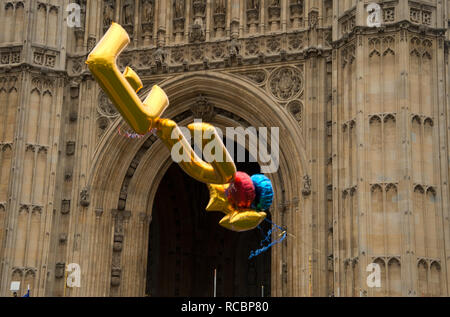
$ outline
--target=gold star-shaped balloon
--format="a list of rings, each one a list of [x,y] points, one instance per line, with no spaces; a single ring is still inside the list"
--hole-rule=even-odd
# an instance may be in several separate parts
[[[251,230],[255,228],[264,220],[267,215],[265,212],[258,212],[254,210],[247,209],[240,211],[235,210],[235,212],[227,215],[218,223],[225,228],[233,231],[240,232]]]
[[[210,200],[207,207],[206,206],[206,211],[219,211],[224,213],[227,215],[235,211],[229,202],[225,192],[230,185],[230,184],[217,185],[213,184],[207,184],[210,194]]]
[[[206,208],[207,211],[220,211],[227,215],[218,223],[223,227],[230,230],[241,232],[251,230],[257,227],[264,219],[268,215],[264,212],[259,212],[250,209],[240,210],[236,210],[229,202],[225,192],[230,185],[230,184],[219,185],[207,184],[210,192],[210,200],[208,205]]]

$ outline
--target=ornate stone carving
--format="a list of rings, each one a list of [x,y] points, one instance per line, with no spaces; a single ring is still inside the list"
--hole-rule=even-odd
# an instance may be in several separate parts
[[[65,263],[63,262],[57,262],[55,266],[55,277],[59,279],[64,277],[65,269]]]
[[[108,29],[114,20],[114,18],[115,2],[117,1],[113,0],[106,0],[105,2],[104,0],[103,15],[103,23],[104,33]]]
[[[278,37],[273,36],[269,38],[268,38],[266,43],[267,51],[270,53],[279,53],[281,48],[281,39]]]
[[[134,0],[123,0],[122,15],[122,22],[124,26],[132,26],[134,21],[133,22],[134,12]]]
[[[108,127],[110,123],[110,121],[106,118],[104,117],[100,117],[97,121],[97,125],[100,130],[98,137],[99,135],[99,137],[105,132]]]
[[[303,48],[304,38],[303,34],[293,34],[288,37],[289,48],[295,50],[301,49]]]
[[[13,64],[20,63],[21,59],[21,52],[19,51],[15,51],[11,52],[11,64]]]
[[[311,179],[308,174],[303,177],[303,187],[302,192],[303,196],[309,196],[311,193]]]
[[[194,117],[194,119],[202,119],[202,121],[207,122],[211,122],[211,121],[215,116],[216,115],[214,107],[208,100],[205,96],[201,95],[197,98],[197,99],[190,107],[192,113]]]
[[[97,218],[101,217],[103,213],[103,209],[101,208],[97,208],[96,207],[95,212]]]
[[[317,27],[319,14],[318,10],[314,9],[309,12],[308,21],[309,19],[309,26],[311,29],[315,29]]]
[[[216,43],[211,46],[211,51],[213,59],[221,59],[224,57],[225,53],[225,44],[223,43]]]
[[[80,28],[83,29],[85,28],[86,16],[86,8],[87,0],[77,0],[76,3],[78,3],[80,7]]]
[[[423,10],[422,13],[422,23],[425,25],[431,25],[432,23],[432,12],[430,11]]]
[[[283,100],[287,100],[299,95],[303,88],[303,77],[301,73],[297,68],[291,67],[284,67],[278,69],[273,72],[269,80],[269,87],[270,91],[275,98]]]
[[[293,28],[298,28],[303,26],[303,16],[304,4],[304,0],[290,0],[290,11],[291,23]]]
[[[166,65],[167,58],[168,54],[166,50],[162,47],[158,47],[152,55],[154,60],[154,62],[157,68],[161,68],[161,67]]]
[[[410,11],[410,18],[412,22],[419,23],[421,22],[420,13],[421,13],[419,9],[413,8],[411,8]]]
[[[245,42],[245,54],[248,55],[258,55],[259,51],[260,44],[259,39],[255,38],[254,39],[250,39],[246,41]]]
[[[139,68],[140,67],[147,67],[151,66],[151,57],[152,55],[147,52],[142,52],[137,56],[139,56],[138,61]]]
[[[57,56],[51,55],[45,55],[45,66],[52,68],[55,67],[56,57]]]
[[[68,141],[66,144],[66,154],[67,156],[71,156],[75,154],[75,147],[76,143],[73,141]]]
[[[120,285],[121,273],[121,268],[117,267],[113,267],[111,271],[111,286],[116,287]]]
[[[93,50],[96,45],[96,38],[92,36],[89,36],[87,43],[87,51],[89,52]]]
[[[132,62],[133,64],[133,55],[130,53],[125,53],[120,55],[118,62],[118,66],[124,71],[127,66],[132,67],[133,67]]]
[[[252,33],[256,33],[257,31],[256,27],[258,26],[259,22],[260,1],[258,0],[247,0],[247,12],[246,10],[247,16],[247,24],[249,28],[249,32]]]
[[[72,180],[72,172],[73,171],[69,170],[65,172],[64,175],[64,179],[67,183],[68,182]]]
[[[287,105],[287,109],[289,112],[295,119],[299,124],[301,126],[302,126],[303,120],[303,106],[301,102],[297,100],[291,102]]]
[[[80,205],[84,207],[88,207],[90,203],[90,196],[89,189],[86,188],[82,190],[80,194]]]
[[[198,62],[203,60],[204,54],[205,53],[203,49],[202,49],[198,46],[193,46],[191,49],[191,61],[194,62]]]
[[[36,52],[38,51],[34,52],[34,55],[33,62],[38,65],[43,65],[44,61],[44,54],[40,52]],[[9,64],[9,59],[8,62]],[[3,64],[3,61],[2,62]]]
[[[229,56],[231,57],[235,57],[240,55],[241,44],[239,42],[236,38],[232,38],[231,42],[229,43],[228,48]]]
[[[22,47],[15,47],[13,48],[2,48],[2,51],[0,51],[0,64],[5,65],[12,64],[16,64],[21,62],[21,53]]]
[[[271,31],[275,31],[279,29],[281,11],[280,0],[271,0],[269,3],[268,12],[269,22]]]
[[[178,47],[173,49],[172,50],[171,57],[172,63],[182,63],[184,59],[184,47]]]
[[[59,236],[59,243],[64,244],[67,242],[67,234],[65,233],[60,233]]]
[[[180,42],[182,38],[184,30],[185,24],[185,0],[174,0],[173,3],[173,30],[175,37],[175,42]]]
[[[78,74],[82,72],[84,65],[84,64],[81,58],[76,58],[78,59],[72,59],[72,71],[74,74]]]
[[[70,200],[63,200],[62,202],[61,209],[61,213],[64,214],[68,214],[70,211]]]
[[[221,37],[224,35],[226,15],[226,4],[225,0],[216,0],[215,3],[214,13],[213,17],[214,21],[214,29],[216,33],[216,37]]]
[[[192,6],[194,19],[193,25],[191,27],[190,31],[189,38],[191,42],[202,42],[206,40],[205,34],[205,22],[204,20],[206,16],[205,12],[206,4],[205,0],[193,0]]]
[[[9,64],[10,62],[10,53],[8,52],[4,52],[6,53],[1,53],[0,58],[0,63],[4,65]]]
[[[263,70],[257,70],[253,71],[248,71],[240,73],[240,75],[242,75],[253,81],[258,84],[262,84],[266,81],[267,75],[265,71]]]
[[[395,20],[395,7],[392,7],[388,8],[384,8],[383,11],[383,21],[386,22],[394,22]]]
[[[149,45],[152,37],[154,25],[154,0],[141,0],[141,22],[142,32],[143,32],[142,36],[144,40],[144,45]]]
[[[103,116],[110,118],[114,118],[118,116],[118,113],[116,109],[109,99],[103,91],[102,90],[99,94],[98,101],[99,99],[97,111]]]
[[[142,23],[148,23],[153,21],[154,17],[154,0],[141,0]]]
[[[118,252],[122,251],[123,237],[124,239],[123,234],[115,234],[114,236],[113,251]]]

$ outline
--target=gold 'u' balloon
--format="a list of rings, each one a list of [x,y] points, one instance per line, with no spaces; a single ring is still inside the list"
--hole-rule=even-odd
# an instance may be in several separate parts
[[[113,23],[109,29],[90,54],[86,62],[92,74],[125,120],[136,133],[143,135],[155,128],[159,137],[171,151],[178,144],[187,156],[187,160],[183,160],[178,163],[186,173],[193,178],[210,186],[219,185],[226,185],[233,181],[236,171],[235,165],[221,139],[213,126],[205,123],[195,123],[188,126],[189,132],[193,135],[195,131],[211,135],[211,141],[218,143],[222,160],[208,163],[199,158],[174,121],[160,118],[169,104],[168,98],[164,91],[155,84],[143,103],[136,93],[143,88],[142,80],[130,67],[126,68],[123,74],[119,71],[116,62],[120,54],[130,42],[127,32],[117,23]],[[265,217],[266,213],[249,210],[242,211],[236,210],[224,200],[223,191],[219,191],[219,195],[212,194],[210,203],[207,210],[211,211],[216,210],[226,213],[220,224],[226,228],[236,231],[245,231],[255,228]],[[221,205],[214,203],[217,199],[221,201]],[[216,187],[210,187],[211,194]],[[202,148],[205,144],[199,144]]]

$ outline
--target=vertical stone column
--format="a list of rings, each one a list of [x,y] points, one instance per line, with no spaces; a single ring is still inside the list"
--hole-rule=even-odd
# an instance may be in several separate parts
[[[446,259],[445,264],[447,271],[447,284],[446,282],[447,294],[450,294],[450,280],[449,276],[450,270],[450,225],[449,227],[450,219],[450,210],[447,206],[447,209],[444,208],[444,219],[445,245]],[[450,90],[450,74],[449,61],[450,53],[449,44],[446,40],[445,45],[445,53],[444,57],[445,61],[445,68],[444,68],[446,76],[445,79],[446,85],[445,89],[446,95],[446,125],[448,130],[450,130],[450,117],[449,119],[450,111],[450,94],[448,93]],[[450,139],[447,133],[447,142],[446,140],[447,150],[446,157],[449,158],[450,156]],[[446,190],[448,195],[448,189],[450,185],[448,179],[446,184],[444,182],[443,191]],[[450,177],[449,173],[447,172],[447,178]],[[447,204],[449,204],[449,200],[447,198]],[[449,167],[446,171],[450,171]]]
[[[171,19],[167,18],[167,16],[170,16],[172,10],[171,9],[173,5],[173,1],[157,0],[157,7],[158,23],[156,28],[157,30],[157,46],[160,47],[165,45],[165,43],[168,43],[173,29],[172,30]]]

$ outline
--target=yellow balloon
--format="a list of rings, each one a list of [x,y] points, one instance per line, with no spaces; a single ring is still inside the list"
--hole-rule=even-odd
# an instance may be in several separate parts
[[[264,212],[259,212],[252,210],[245,210],[243,211],[236,211],[225,216],[219,223],[223,227],[230,230],[238,232],[242,232],[252,230],[256,228],[265,218],[268,215]]]
[[[226,196],[225,192],[229,185],[230,184],[221,185],[207,184],[209,190],[210,196],[210,200],[207,207],[206,206],[206,211],[218,211],[222,212],[226,214],[232,213],[235,211],[229,202]]]
[[[222,155],[225,159],[222,161],[214,161],[208,163],[199,158],[175,122],[168,119],[159,119],[156,123],[157,133],[158,137],[163,141],[170,151],[182,155],[181,160],[177,162],[186,173],[198,181],[208,184],[226,184],[232,181],[236,172],[236,167],[222,141],[219,137],[214,127],[208,124],[204,123],[200,125],[191,125],[188,127],[192,135],[196,130],[200,133],[207,130],[211,133],[219,145]]]
[[[109,29],[88,57],[86,62],[91,72],[127,123],[139,134],[145,134],[154,127],[155,122],[167,107],[169,103],[168,99],[164,91],[157,86],[154,86],[150,94],[143,104],[136,93],[141,83],[136,74],[130,69],[126,69],[125,75],[120,72],[116,64],[117,58],[130,41],[128,34],[119,24],[113,23]]]
[[[143,88],[143,84],[141,80],[138,75],[134,72],[134,70],[127,66],[123,74],[126,79],[135,91],[137,93]]]

